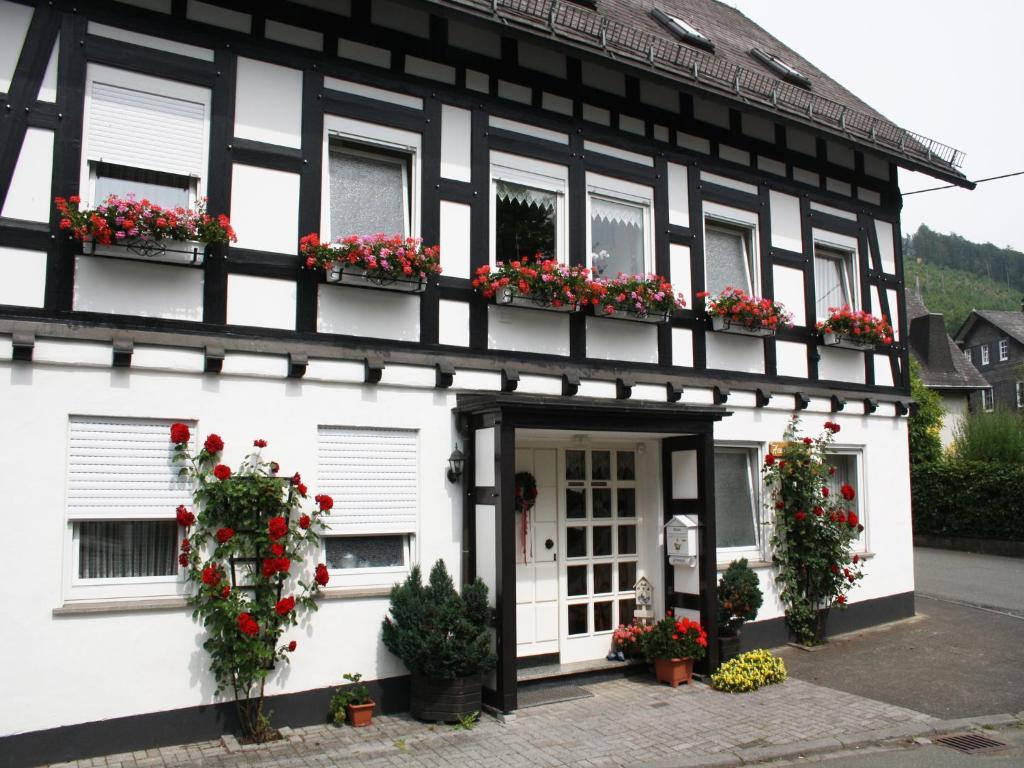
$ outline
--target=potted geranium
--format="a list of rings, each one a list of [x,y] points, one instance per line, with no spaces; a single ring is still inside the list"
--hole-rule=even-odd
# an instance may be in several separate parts
[[[400,658],[411,674],[410,710],[414,716],[425,721],[458,722],[481,709],[482,691],[482,674],[493,668],[497,660],[491,645],[492,612],[487,601],[487,586],[479,579],[463,587],[461,596],[456,590],[443,561],[439,559],[432,569],[427,586],[422,584],[420,568],[415,565],[404,583],[395,585],[391,590],[389,614],[383,619],[383,642],[390,651]]]
[[[669,609],[665,618],[655,624],[651,630],[643,635],[641,645],[645,658],[654,662],[657,681],[667,683],[672,687],[691,682],[694,662],[703,658],[706,652],[707,642],[706,632],[699,623],[684,617],[677,619]]]
[[[724,662],[739,654],[741,628],[744,623],[753,620],[762,604],[763,597],[758,576],[749,566],[746,558],[731,562],[718,584],[717,591],[719,610],[718,639],[720,660]]]
[[[643,638],[647,632],[651,631],[652,626],[640,624],[635,621],[629,625],[621,624],[614,630],[612,638],[613,644],[612,650],[608,656],[608,660],[624,661],[628,658],[634,658],[642,655],[642,644]]]
[[[208,244],[234,242],[236,237],[228,217],[222,214],[215,216],[207,214],[205,197],[189,209],[180,207],[172,209],[159,206],[146,199],[136,200],[134,194],[123,197],[112,195],[94,209],[81,209],[79,196],[55,197],[55,204],[60,216],[58,226],[76,239],[88,245],[90,254],[130,258],[141,257],[158,261],[201,264]]]
[[[666,322],[675,310],[685,308],[685,299],[680,295],[676,295],[671,284],[665,279],[655,274],[643,275],[628,275],[620,273],[615,279],[599,279],[591,281],[589,288],[590,299],[596,315],[652,323]]]
[[[359,286],[409,292],[422,292],[431,276],[441,274],[439,246],[424,246],[420,238],[406,237],[399,234],[387,235],[381,233],[363,236],[354,235],[338,238],[331,242],[322,241],[317,233],[311,233],[299,239],[299,249],[306,269],[323,268],[329,283],[347,282]]]
[[[817,324],[817,328],[826,346],[867,351],[878,345],[890,345],[893,341],[893,329],[884,316],[877,317],[861,310],[852,310],[848,305],[841,308],[829,308],[829,318]]]
[[[751,296],[741,289],[729,286],[725,288],[719,295],[706,301],[705,310],[712,322],[712,330],[722,332],[762,337],[774,336],[778,328],[792,327],[792,317],[782,304],[773,300]],[[708,292],[702,291],[697,294],[698,298],[705,298],[709,296]]]
[[[346,673],[343,677],[349,684],[337,689],[330,702],[329,709],[334,725],[341,725],[347,720],[353,727],[363,727],[371,724],[375,703],[370,695],[369,688],[362,682],[362,675]]]
[[[584,267],[567,265],[551,259],[545,259],[538,253],[532,258],[526,257],[508,262],[498,262],[493,269],[490,265],[484,265],[477,269],[472,286],[485,297],[501,305],[514,305],[560,312],[576,312],[590,300],[589,279],[590,271]]]

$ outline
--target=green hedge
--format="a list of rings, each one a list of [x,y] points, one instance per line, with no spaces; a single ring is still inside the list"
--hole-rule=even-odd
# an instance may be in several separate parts
[[[1006,539],[1024,541],[1024,465],[1002,463],[951,460],[913,466],[911,474],[914,533],[960,537]]]

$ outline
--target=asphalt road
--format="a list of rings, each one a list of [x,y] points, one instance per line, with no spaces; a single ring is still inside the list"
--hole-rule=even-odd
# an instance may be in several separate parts
[[[943,719],[1024,712],[1024,617],[1013,584],[1024,592],[1023,560],[928,550],[918,550],[916,618],[833,638],[825,648],[811,653],[789,646],[779,651],[793,677],[924,712]],[[992,606],[984,610],[964,603]]]

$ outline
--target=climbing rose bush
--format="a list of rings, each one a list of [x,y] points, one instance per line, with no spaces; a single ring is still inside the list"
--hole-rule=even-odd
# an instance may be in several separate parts
[[[206,629],[204,644],[219,691],[232,692],[244,736],[258,743],[276,738],[276,733],[263,709],[265,682],[277,664],[286,663],[299,646],[296,640],[283,641],[284,632],[299,623],[301,613],[316,610],[315,595],[330,581],[326,565],[318,563],[312,573],[302,566],[311,552],[319,551],[318,532],[324,529],[320,516],[334,505],[330,496],[320,494],[309,512],[302,510],[309,493],[298,472],[290,477],[278,477],[278,464],[262,459],[263,438],[254,441],[254,449],[235,470],[220,461],[225,444],[220,435],[210,434],[197,454],[189,453],[190,430],[186,424],[173,424],[170,431],[176,461],[193,485],[192,506],[179,505],[176,517],[184,531],[178,563],[187,571],[193,615]]]

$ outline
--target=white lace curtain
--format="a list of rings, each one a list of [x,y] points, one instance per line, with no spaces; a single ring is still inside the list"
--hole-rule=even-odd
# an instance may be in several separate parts
[[[603,220],[613,223],[642,228],[644,224],[644,211],[642,207],[595,197],[591,197],[591,218],[595,220]]]
[[[555,211],[556,197],[555,193],[537,189],[514,183],[498,180],[496,184],[496,195],[499,200],[524,204],[543,208],[549,211]]]

